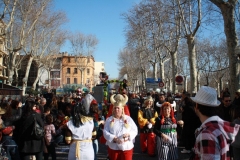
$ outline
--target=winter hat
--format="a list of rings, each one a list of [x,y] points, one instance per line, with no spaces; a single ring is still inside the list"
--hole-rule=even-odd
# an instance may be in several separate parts
[[[9,135],[11,132],[12,134],[12,132],[15,128],[15,126],[9,126],[5,127],[2,131],[2,133],[5,135]]]

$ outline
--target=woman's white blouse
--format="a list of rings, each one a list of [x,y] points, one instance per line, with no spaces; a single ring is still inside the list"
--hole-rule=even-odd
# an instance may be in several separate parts
[[[112,116],[108,118],[107,119],[104,126],[103,134],[105,139],[107,140],[106,145],[107,145],[113,150],[131,150],[134,146],[134,140],[137,134],[138,134],[138,130],[136,125],[132,118],[126,115],[125,116],[125,121],[122,119],[117,119]],[[122,139],[124,133],[125,135],[126,133],[130,134],[129,140],[128,140],[120,145],[116,143],[113,142],[114,137],[118,137],[118,138]],[[126,122],[129,126],[128,128],[124,127]],[[111,122],[114,121],[114,124],[111,128]]]

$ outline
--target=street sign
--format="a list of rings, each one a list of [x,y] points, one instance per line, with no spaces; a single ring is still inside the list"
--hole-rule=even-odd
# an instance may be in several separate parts
[[[157,83],[161,81],[161,78],[156,79],[154,78],[146,78],[146,83]]]
[[[159,86],[160,88],[164,87],[164,82],[159,82]]]
[[[179,84],[181,84],[183,81],[183,76],[179,75],[177,77],[176,75],[175,81]]]
[[[147,89],[151,88],[155,88],[154,89],[159,87],[158,83],[146,83],[146,85]]]

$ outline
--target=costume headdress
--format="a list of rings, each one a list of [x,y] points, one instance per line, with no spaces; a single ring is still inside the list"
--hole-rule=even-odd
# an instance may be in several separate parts
[[[150,96],[149,96],[145,99],[144,104],[144,105],[142,106],[147,107],[147,102],[152,101],[153,103],[153,98]]]
[[[121,107],[122,109],[122,118],[124,122],[126,128],[128,128],[128,123],[127,125],[124,111],[124,107],[126,104],[128,100],[128,96],[124,94],[124,95],[119,94],[115,95],[115,94],[111,96],[110,99],[111,103],[113,104],[113,108],[116,107]],[[113,126],[114,122],[113,120],[111,123],[111,126]]]
[[[126,95],[117,94],[116,96],[115,94],[111,96],[110,99],[110,100],[113,105],[113,107],[118,106],[118,107],[122,107],[123,108],[127,102],[128,100],[128,96]]]
[[[87,121],[89,121],[93,119],[91,116],[89,111],[91,102],[95,99],[94,98],[92,95],[88,94],[87,94],[81,102],[75,104],[74,109],[73,107],[72,117],[74,126],[79,127],[81,123],[82,124],[85,123]]]
[[[93,101],[95,102],[96,101],[94,97],[90,94],[87,94],[82,101],[84,107],[87,114],[89,113],[90,106]]]
[[[173,105],[168,102],[164,102],[161,107],[161,111],[160,112],[162,113],[161,118],[161,124],[163,124],[165,120],[165,118],[163,114],[163,111],[164,107],[168,106],[169,108],[170,106],[171,111],[170,112],[170,116],[173,123],[176,123],[176,120],[174,116],[174,111],[172,107],[172,106]]]

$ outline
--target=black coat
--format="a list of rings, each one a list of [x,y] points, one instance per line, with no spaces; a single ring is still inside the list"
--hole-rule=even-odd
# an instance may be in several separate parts
[[[44,127],[44,124],[40,114],[33,112],[27,116],[23,116],[22,120],[21,129],[20,133],[19,134],[18,143],[20,151],[20,152],[27,153],[31,153],[42,152],[44,144],[43,139],[38,140],[34,139],[31,135],[33,129],[34,123],[34,114],[36,117],[36,119],[38,123],[41,127]]]

